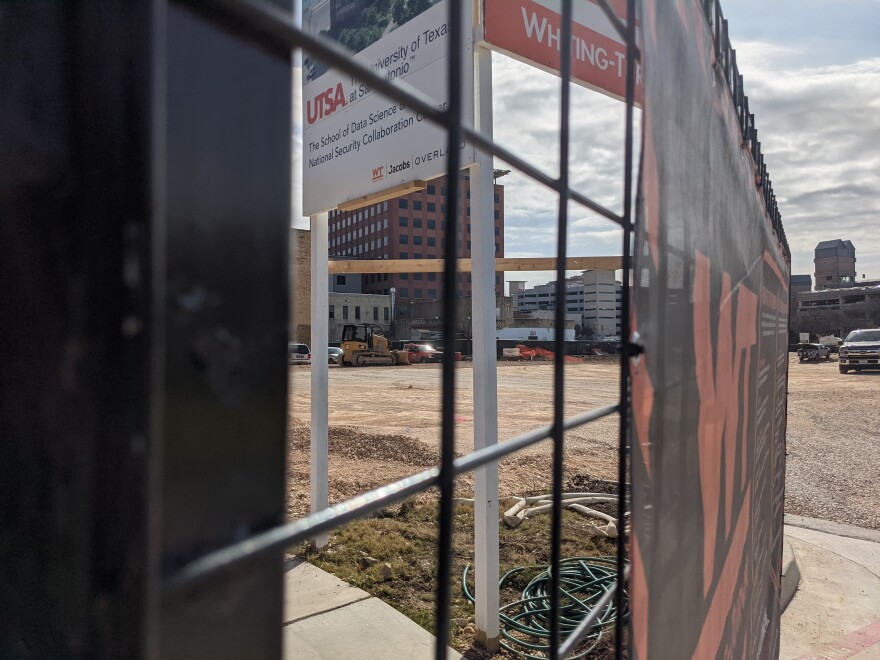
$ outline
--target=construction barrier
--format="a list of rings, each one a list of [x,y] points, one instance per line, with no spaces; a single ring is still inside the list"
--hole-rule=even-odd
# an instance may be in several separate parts
[[[779,598],[782,545],[787,366],[788,266],[784,237],[775,203],[767,205],[765,170],[754,160],[753,135],[744,135],[742,81],[732,88],[728,82],[733,54],[717,37],[727,32],[714,2],[652,0],[645,3],[642,23],[645,94],[643,167],[638,198],[638,227],[634,252],[632,328],[645,353],[631,361],[633,521],[631,595],[634,658],[772,658],[778,656],[780,607]]]

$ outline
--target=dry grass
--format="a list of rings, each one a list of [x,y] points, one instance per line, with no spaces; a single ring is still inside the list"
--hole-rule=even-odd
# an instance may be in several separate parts
[[[384,511],[375,517],[353,522],[335,531],[326,549],[317,552],[304,545],[297,554],[317,566],[383,600],[429,631],[434,632],[434,615],[437,549],[436,494],[427,494]],[[493,656],[475,644],[473,634],[474,608],[461,589],[463,568],[474,561],[473,508],[471,504],[458,504],[455,511],[453,545],[452,590],[451,617],[454,622],[449,643],[468,658],[479,659]],[[538,516],[526,520],[515,530],[500,524],[500,562],[502,574],[517,566],[540,566],[550,563],[550,516]],[[566,510],[563,515],[562,557],[613,555],[616,546],[612,540],[587,536],[586,530],[590,520]],[[607,638],[597,651],[597,658],[605,657],[614,634],[610,630]],[[519,599],[519,593],[509,588],[502,593],[502,603]],[[391,566],[391,577],[386,579],[382,574],[383,563]],[[538,568],[524,573],[523,578],[526,582],[539,572]],[[495,658],[515,657],[502,650]]]

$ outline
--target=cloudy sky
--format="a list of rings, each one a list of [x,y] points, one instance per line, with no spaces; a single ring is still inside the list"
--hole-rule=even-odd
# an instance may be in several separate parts
[[[729,21],[730,33],[762,142],[792,252],[794,273],[812,273],[812,251],[818,241],[837,238],[851,239],[857,248],[857,273],[880,279],[880,24],[880,0],[727,0],[721,4]],[[502,56],[493,57],[495,132],[497,140],[518,150],[549,171],[557,172],[558,79]],[[573,94],[572,174],[577,187],[615,210],[621,206],[623,119],[621,104],[579,88]],[[506,185],[506,256],[541,256],[554,254],[556,202],[552,194],[520,175],[512,174],[500,181]],[[620,237],[608,223],[573,205],[570,255],[618,254]],[[551,273],[534,273],[528,278],[531,285],[552,279]]]

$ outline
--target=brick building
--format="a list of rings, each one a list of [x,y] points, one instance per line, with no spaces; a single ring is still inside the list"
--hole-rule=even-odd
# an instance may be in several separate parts
[[[329,219],[329,253],[331,257],[344,257],[350,259],[403,259],[442,258],[446,242],[447,191],[446,178],[442,177],[429,182],[426,189],[384,202],[370,205],[351,211],[331,211]],[[401,273],[363,275],[362,290],[364,294],[388,294],[392,286],[397,291],[397,314],[407,319],[412,302],[438,300],[442,295],[442,273]],[[470,178],[464,174],[461,189],[461,223],[458,234],[459,257],[471,257]],[[496,257],[504,257],[504,188],[496,184],[494,188],[494,225]],[[469,296],[471,291],[471,274],[458,274],[457,296]],[[497,272],[495,279],[496,295],[503,296],[503,272]]]

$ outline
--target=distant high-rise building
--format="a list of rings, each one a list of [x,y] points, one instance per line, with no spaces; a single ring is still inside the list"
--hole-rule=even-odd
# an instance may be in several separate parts
[[[850,287],[855,285],[856,274],[855,265],[856,259],[854,246],[850,240],[835,239],[821,242],[816,246],[814,262],[815,266],[815,275],[814,282],[815,290],[833,289]]]
[[[446,177],[429,181],[424,190],[350,211],[331,211],[329,215],[329,253],[331,257],[344,257],[348,259],[382,259],[397,260],[442,258],[447,236],[447,188]],[[436,300],[442,296],[442,273],[432,272],[367,274],[362,276],[361,289],[364,294],[388,294],[391,287],[396,289],[397,313],[404,318],[409,317],[409,306],[412,302]],[[458,255],[463,258],[471,258],[471,217],[469,176],[464,175],[460,189],[460,222],[457,234]],[[504,187],[496,184],[494,188],[494,217],[491,221],[494,225],[496,258],[504,257]],[[458,273],[457,296],[471,296],[471,273]],[[495,278],[496,295],[503,296],[504,272],[497,272]]]
[[[587,270],[580,275],[572,276],[566,280],[566,312],[578,314],[580,318],[580,324],[586,333],[601,336],[619,335],[621,331],[622,305],[622,283],[615,280],[615,272],[608,270]],[[550,283],[516,291],[512,294],[516,311],[523,313],[556,310],[556,282]]]

